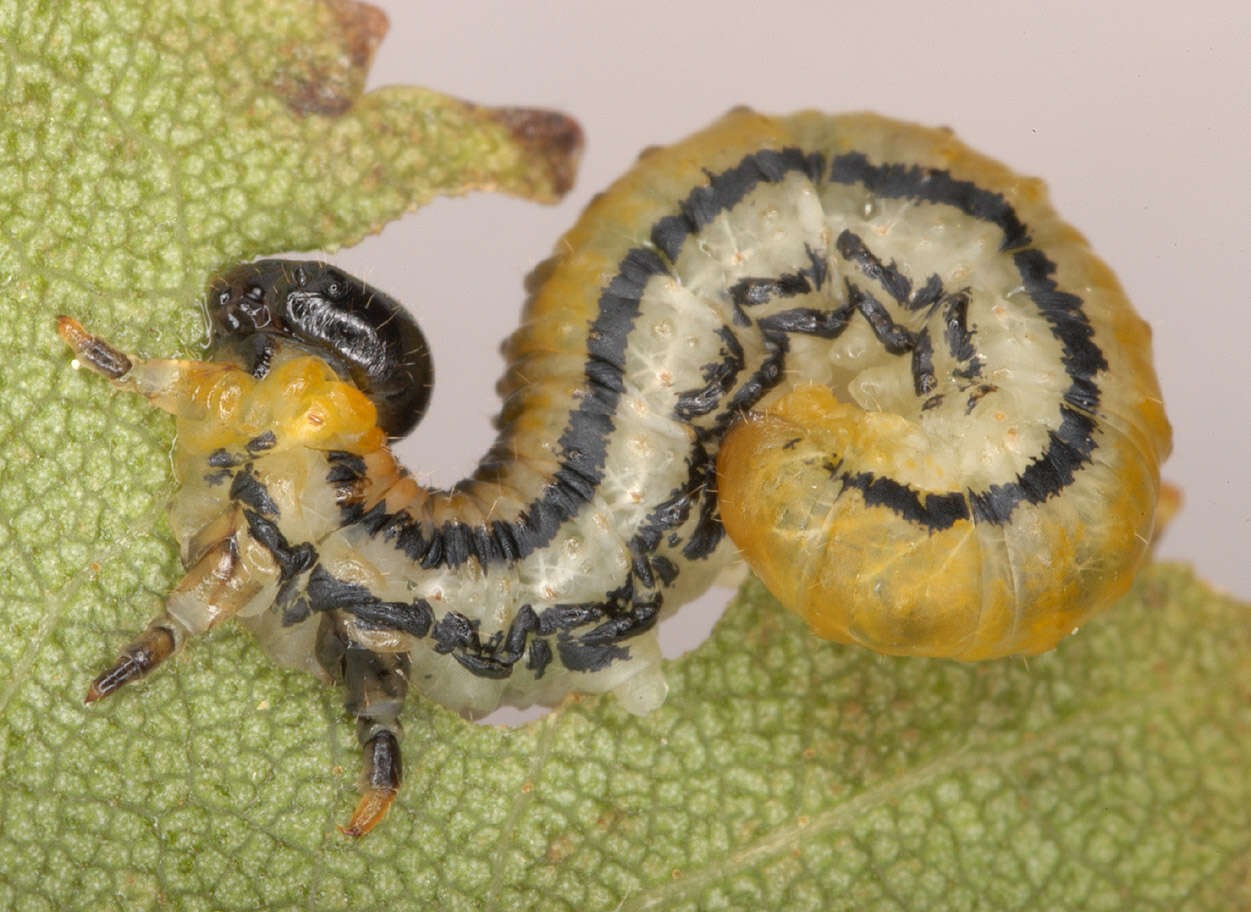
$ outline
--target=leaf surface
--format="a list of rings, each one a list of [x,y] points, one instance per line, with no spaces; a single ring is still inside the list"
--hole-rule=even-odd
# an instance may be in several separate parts
[[[346,245],[436,193],[486,187],[548,199],[568,186],[578,130],[556,114],[487,110],[413,88],[360,93],[369,57],[385,23],[352,3],[0,3],[0,85],[5,101],[0,144],[0,908],[9,909],[909,909],[1228,909],[1251,904],[1250,648],[1247,607],[1212,594],[1175,567],[1148,571],[1128,600],[1044,657],[979,665],[887,658],[814,640],[753,585],[702,647],[668,666],[670,701],[646,718],[627,716],[612,699],[571,699],[547,718],[512,731],[475,726],[414,698],[406,717],[407,783],[384,825],[358,842],[336,832],[354,802],[359,753],[336,694],[306,676],[276,668],[233,626],[205,637],[150,680],[89,709],[81,703],[87,681],[154,612],[180,570],[164,519],[171,426],[163,415],[71,369],[51,316],[69,312],[110,340],[149,356],[193,352],[203,333],[197,303],[212,272],[266,252]]]

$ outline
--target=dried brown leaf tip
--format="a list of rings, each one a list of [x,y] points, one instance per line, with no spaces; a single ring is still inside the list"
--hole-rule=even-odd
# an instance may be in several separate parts
[[[319,45],[301,43],[294,39],[285,47],[281,62],[274,74],[272,89],[295,112],[303,116],[313,114],[333,116],[343,114],[361,94],[373,55],[390,25],[385,13],[377,7],[354,0],[323,0],[318,16],[320,24],[324,24],[327,39]]]
[[[518,145],[544,164],[554,191],[558,195],[566,193],[573,184],[583,144],[583,132],[576,121],[552,110],[516,107],[490,109],[490,116],[507,128]]]

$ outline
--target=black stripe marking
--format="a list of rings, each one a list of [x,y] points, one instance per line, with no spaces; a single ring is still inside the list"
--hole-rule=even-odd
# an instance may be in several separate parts
[[[863,153],[851,152],[833,158],[830,170],[830,181],[845,184],[859,183],[876,195],[888,198],[903,198],[950,205],[972,217],[998,226],[1005,236],[1000,249],[1005,252],[1023,247],[1030,241],[1025,225],[1020,221],[1014,210],[1001,195],[982,188],[971,182],[955,179],[946,171],[890,162],[879,166],[872,165]]]
[[[788,334],[796,334],[809,335],[825,339],[836,339],[847,327],[854,313],[853,308],[849,305],[838,309],[829,310],[813,308],[795,308],[774,313],[758,321],[758,326],[768,339],[770,335],[784,337]]]
[[[530,642],[529,654],[526,667],[532,671],[536,680],[541,679],[553,656],[552,650],[549,640],[542,638],[535,638]]]
[[[510,552],[522,558],[550,543],[562,525],[592,496],[601,481],[619,397],[624,390],[625,351],[647,284],[653,277],[670,273],[665,261],[650,247],[629,249],[599,296],[597,313],[590,327],[582,397],[557,442],[563,464],[539,498],[522,509],[518,519],[509,523]],[[661,218],[649,232],[653,245],[672,263],[684,241],[722,213],[730,210],[760,183],[777,182],[796,172],[816,182],[825,169],[825,157],[792,148],[761,151],[748,155],[736,166],[709,178],[708,184],[694,189],[679,205],[680,213]],[[416,521],[406,517],[396,542],[420,543],[422,568],[455,567],[472,557],[484,558],[467,547],[447,547],[449,537],[461,543],[457,523],[448,523],[420,537],[404,533]],[[751,381],[757,386],[745,397],[742,389],[732,405],[742,397],[753,402],[781,378],[780,362],[769,365]],[[809,264],[809,282],[825,282],[826,267]],[[346,506],[342,518],[345,525],[359,521],[359,515]],[[491,553],[505,553],[502,547]]]
[[[971,414],[981,400],[987,395],[998,390],[998,386],[984,383],[979,385],[967,396],[965,414]]]
[[[327,461],[331,464],[331,468],[326,477],[327,481],[333,485],[344,482],[353,482],[365,479],[367,473],[365,461],[362,457],[345,451],[331,451],[326,454]]]
[[[263,433],[253,438],[246,442],[245,448],[249,454],[255,455],[273,448],[276,444],[276,435],[272,430],[268,430]]]
[[[249,463],[236,473],[229,491],[229,497],[267,516],[276,517],[280,515],[278,506],[269,494],[265,486],[253,473],[253,465]]]
[[[723,326],[717,331],[723,343],[720,353],[721,360],[705,364],[702,371],[703,379],[708,382],[702,387],[680,393],[673,413],[681,420],[688,421],[714,411],[720,404],[723,396],[732,389],[745,364],[744,352],[738,339],[728,327]]]
[[[1039,249],[1024,249],[1030,242],[1030,235],[1010,204],[1002,196],[940,170],[900,164],[871,165],[864,154],[855,152],[837,156],[831,163],[830,180],[845,184],[858,183],[880,196],[949,205],[974,218],[994,224],[1004,233],[1001,251],[1011,253],[1026,292],[1063,346],[1062,362],[1071,382],[1064,401],[1091,413],[1097,408],[1101,394],[1093,377],[1109,365],[1093,339],[1093,331],[1078,296],[1059,290],[1051,277],[1057,266]],[[894,482],[880,487],[872,476],[857,476],[854,485],[901,516],[935,529],[935,523],[957,515],[954,498],[969,498],[973,520],[1006,525],[1019,502],[1041,503],[1070,484],[1095,447],[1093,419],[1061,404],[1061,429],[1051,433],[1048,447],[1013,483],[992,486],[984,492],[927,494],[924,503],[911,489]],[[948,344],[954,356],[975,358],[964,322],[966,304],[955,303],[948,313]],[[967,373],[976,377],[981,364],[974,360]],[[930,498],[939,498],[936,511],[930,510]]]
[[[243,515],[253,538],[270,552],[279,568],[280,580],[284,583],[315,565],[319,556],[315,548],[309,541],[292,546],[285,536],[274,522],[251,510],[245,509]]]
[[[805,243],[805,251],[810,264],[794,273],[787,273],[777,277],[747,277],[740,280],[728,289],[733,309],[734,324],[745,328],[751,324],[747,309],[761,306],[777,298],[787,298],[811,293],[824,287],[829,275],[829,262],[821,253]]]
[[[919,492],[910,486],[889,478],[877,476],[871,472],[853,473],[841,471],[841,463],[826,463],[826,470],[843,485],[844,489],[859,490],[867,506],[883,506],[910,522],[922,525],[931,532],[941,531],[970,516],[969,504],[964,494],[959,492],[940,494]]]
[[[848,299],[867,320],[875,335],[889,354],[898,355],[912,351],[917,342],[916,334],[895,322],[884,305],[873,296],[849,280],[845,280]]]
[[[681,247],[687,237],[699,232],[717,216],[730,210],[762,182],[777,183],[793,172],[798,172],[817,184],[824,169],[824,156],[818,153],[806,154],[797,147],[788,147],[781,150],[763,150],[746,156],[738,165],[716,175],[709,175],[709,184],[696,188],[678,205],[679,214],[663,217],[653,226],[650,236],[652,243],[672,262],[676,260]]]
[[[928,397],[938,387],[933,364],[933,345],[927,328],[920,331],[916,338],[916,344],[912,352],[911,369],[913,377],[914,391],[918,397]]]
[[[904,305],[910,310],[917,311],[932,306],[938,302],[943,294],[943,287],[940,279],[936,274],[932,274],[927,280],[925,285],[918,289]]]
[[[836,249],[844,258],[856,263],[866,276],[882,285],[895,301],[902,305],[908,305],[912,287],[911,281],[898,270],[896,263],[882,264],[879,258],[866,247],[860,237],[849,230],[843,229],[836,241]]]
[[[307,595],[312,612],[342,611],[380,628],[400,631],[417,638],[426,637],[431,627],[434,618],[429,603],[423,599],[416,599],[411,603],[383,602],[366,587],[337,579],[319,565],[312,570],[307,585]]]
[[[951,357],[958,362],[973,362],[969,368],[977,367],[973,375],[980,371],[980,359],[973,361],[977,353],[972,341],[973,332],[967,326],[967,313],[969,302],[969,296],[966,290],[949,295],[946,299],[943,318],[945,326],[944,339]]]
[[[242,457],[232,455],[224,449],[220,448],[211,453],[207,460],[209,466],[216,468],[231,468],[236,467],[243,462]]]

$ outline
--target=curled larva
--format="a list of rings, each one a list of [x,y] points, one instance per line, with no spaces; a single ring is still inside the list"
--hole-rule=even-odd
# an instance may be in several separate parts
[[[507,343],[498,439],[472,476],[447,491],[422,488],[397,464],[385,442],[412,427],[425,405],[431,373],[422,333],[389,298],[325,264],[269,261],[238,267],[210,290],[214,361],[135,360],[62,317],[60,332],[85,364],[176,415],[178,492],[169,509],[187,573],[148,628],[92,686],[89,700],[111,693],[226,617],[238,617],[277,660],[342,683],[366,758],[363,796],[345,832],[361,834],[381,820],[401,781],[398,716],[408,686],[472,716],[507,703],[551,702],[570,690],[616,693],[629,709],[644,713],[665,699],[654,624],[742,555],[772,590],[822,636],[887,652],[976,658],[1046,650],[1122,592],[1147,548],[1169,433],[1151,363],[1149,331],[1080,236],[1051,211],[1043,186],[967,149],[949,134],[868,115],[768,118],[741,109],[679,145],[653,151],[592,204],[538,272],[522,324]]]

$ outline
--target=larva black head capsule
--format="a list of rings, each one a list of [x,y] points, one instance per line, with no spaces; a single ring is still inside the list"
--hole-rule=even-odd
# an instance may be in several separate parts
[[[418,325],[394,299],[335,267],[324,262],[270,259],[241,265],[216,280],[209,291],[208,310],[212,325],[212,351],[214,359],[236,361],[258,377],[266,375],[279,345],[291,345],[325,360],[341,376],[352,381],[376,406],[379,426],[392,438],[404,436],[418,423],[428,405],[434,372],[426,340]]]

